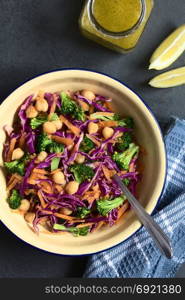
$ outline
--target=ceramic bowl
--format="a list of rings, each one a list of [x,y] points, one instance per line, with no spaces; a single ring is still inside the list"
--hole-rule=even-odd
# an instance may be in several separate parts
[[[27,96],[40,90],[51,92],[66,90],[75,90],[88,89],[105,96],[112,98],[116,110],[124,116],[129,115],[133,117],[135,121],[135,133],[137,140],[144,150],[144,154],[141,155],[140,162],[142,166],[142,179],[139,185],[138,190],[139,200],[150,215],[153,211],[160,196],[164,185],[166,172],[166,159],[165,148],[161,132],[158,124],[150,110],[139,97],[135,93],[122,83],[106,75],[86,70],[69,69],[56,71],[39,76],[25,83],[14,91],[0,106],[0,166],[3,166],[2,156],[3,144],[5,140],[5,135],[2,127],[7,124],[11,126],[14,115],[17,109]],[[37,235],[30,229],[22,216],[11,211],[6,201],[6,186],[4,173],[2,167],[0,170],[0,188],[1,192],[0,203],[0,219],[9,230],[22,240],[36,247],[49,252],[66,255],[79,255],[90,254],[105,250],[114,246],[126,240],[142,226],[131,209],[128,211],[117,225],[103,228],[99,231],[84,237],[74,237],[69,234],[51,234],[41,233]]]

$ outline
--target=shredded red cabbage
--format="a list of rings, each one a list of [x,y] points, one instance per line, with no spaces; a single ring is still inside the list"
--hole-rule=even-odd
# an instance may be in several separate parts
[[[30,131],[27,135],[26,140],[27,148],[29,153],[32,154],[36,152],[35,147],[36,138],[35,137],[35,133],[34,131]]]
[[[20,118],[23,131],[26,131],[26,127],[27,127],[28,120],[26,116],[26,110],[29,106],[31,103],[33,99],[33,95],[30,96],[26,98],[26,99],[20,108],[19,112],[18,113],[19,118]]]
[[[98,111],[107,112],[111,112],[108,108],[104,107],[100,104],[95,101],[92,101],[78,94],[75,94],[75,97],[80,100],[81,100],[86,103],[95,107]]]

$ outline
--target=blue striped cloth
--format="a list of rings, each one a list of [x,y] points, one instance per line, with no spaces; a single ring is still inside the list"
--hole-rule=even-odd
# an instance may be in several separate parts
[[[185,120],[175,119],[169,130],[165,137],[168,165],[167,178],[163,194],[153,215],[155,220],[162,228],[171,239],[173,250],[173,258],[169,260],[162,256],[147,232],[144,227],[143,227],[129,239],[113,249],[90,256],[84,277],[97,278],[116,278],[120,277],[125,278],[165,278],[174,277],[181,264],[185,261]]]

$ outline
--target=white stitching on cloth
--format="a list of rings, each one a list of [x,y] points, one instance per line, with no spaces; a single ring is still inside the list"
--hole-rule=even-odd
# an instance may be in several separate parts
[[[166,213],[164,211],[161,215],[161,219],[163,219],[163,221],[166,226],[167,231],[171,234],[173,233],[173,228],[169,222],[169,220]]]
[[[119,277],[119,274],[115,266],[112,261],[113,260],[109,257],[108,253],[107,253],[103,255],[103,257],[110,268],[113,270],[117,277]]]

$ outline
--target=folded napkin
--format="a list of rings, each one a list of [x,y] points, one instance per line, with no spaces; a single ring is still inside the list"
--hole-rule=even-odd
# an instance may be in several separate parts
[[[168,169],[166,182],[163,194],[153,214],[155,220],[167,234],[171,240],[173,251],[173,258],[170,260],[162,256],[147,232],[144,227],[143,227],[127,240],[118,246],[114,247],[113,249],[92,255],[89,259],[86,271],[83,277],[114,278],[120,277],[127,278],[166,278],[173,277],[180,266],[185,260],[185,120],[174,119],[173,123],[165,136],[165,141],[167,152]]]

